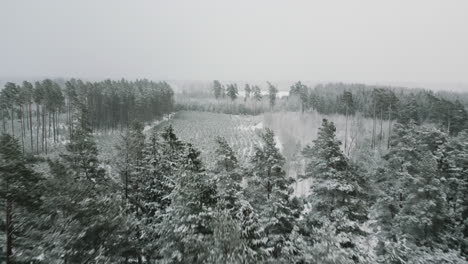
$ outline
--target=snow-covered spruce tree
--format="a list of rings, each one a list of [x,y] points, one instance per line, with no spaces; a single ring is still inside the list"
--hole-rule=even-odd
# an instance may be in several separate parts
[[[162,131],[161,136],[164,140],[164,143],[169,146],[169,150],[173,151],[177,155],[178,150],[180,150],[183,146],[184,148],[184,143],[179,140],[177,136],[174,132],[172,125],[168,125],[170,126],[165,127],[163,133]]]
[[[122,252],[128,248],[127,242],[131,240],[130,232],[127,228],[132,224],[122,210],[120,192],[116,192],[107,186],[85,180],[81,181],[71,178],[67,174],[70,170],[65,163],[58,161],[49,161],[52,177],[48,179],[47,187],[50,193],[46,195],[43,208],[44,218],[48,220],[50,227],[44,231],[45,237],[43,241],[44,253],[44,260],[48,263],[87,263],[116,262],[121,260]]]
[[[74,131],[71,133],[70,142],[65,146],[68,151],[60,156],[67,165],[69,176],[79,181],[82,181],[102,184],[104,181],[105,173],[104,169],[99,166],[97,146],[92,134],[92,130],[88,120],[89,116],[88,112],[84,106],[81,106],[74,121]]]
[[[268,262],[275,263],[289,263],[295,260],[297,253],[297,249],[292,239],[292,235],[297,229],[297,222],[300,212],[300,203],[292,196],[293,190],[291,186],[295,179],[287,177],[286,173],[283,168],[285,160],[276,145],[274,134],[270,129],[267,129],[261,136],[262,140],[262,146],[255,147],[255,153],[251,160],[251,170],[248,182],[248,197],[255,210],[258,212],[260,219],[260,231],[264,233],[265,239],[264,249],[268,252],[269,256]]]
[[[419,111],[420,106],[418,103],[414,94],[410,94],[410,96],[406,97],[407,101],[402,103],[398,111],[398,115],[397,119],[399,123],[404,124],[413,123],[420,124],[420,109]]]
[[[259,232],[260,228],[258,220],[258,216],[248,202],[244,201],[236,218],[231,215],[232,211],[217,209],[214,214],[213,231],[213,238],[209,246],[209,255],[205,263],[255,263],[263,263],[267,258],[267,253],[264,249],[264,236]]]
[[[135,182],[137,181],[138,173],[141,169],[141,164],[143,157],[143,149],[145,145],[145,136],[143,132],[143,125],[139,122],[135,121],[131,125],[126,132],[122,137],[120,144],[116,146],[116,147],[119,152],[118,157],[119,161],[117,165],[120,172],[124,194],[123,195],[124,199],[128,199],[128,195],[137,195],[136,190]]]
[[[409,193],[401,203],[401,209],[395,217],[395,221],[398,232],[407,237],[409,241],[419,246],[426,246],[431,248],[435,246],[435,243],[441,243],[441,239],[444,235],[447,222],[446,201],[441,182],[437,170],[435,157],[426,152],[419,163],[420,170],[417,174],[409,175],[410,179]]]
[[[137,226],[136,235],[138,237],[139,249],[148,261],[162,258],[159,246],[157,242],[161,238],[158,229],[168,208],[172,201],[171,195],[174,189],[177,177],[181,172],[186,158],[185,151],[188,146],[179,140],[175,134],[172,127],[168,126],[160,133],[154,130],[146,143],[142,151],[142,159],[134,181],[135,194],[133,197],[135,203],[134,212],[135,218],[139,221]]]
[[[174,132],[172,126],[167,126],[161,134],[154,131],[144,149],[144,167],[143,167],[145,183],[141,187],[149,196],[146,198],[154,201],[150,204],[146,205],[149,211],[159,210],[163,211],[168,207],[171,201],[168,196],[174,188],[176,178],[182,168],[186,158],[185,155],[187,145],[178,139]]]
[[[58,254],[63,261],[69,263],[75,263],[107,261],[118,258],[115,250],[119,248],[121,241],[120,230],[125,229],[123,213],[120,207],[119,193],[111,191],[109,179],[105,176],[105,171],[100,167],[97,155],[97,147],[91,133],[86,110],[82,106],[75,123],[70,142],[66,146],[67,152],[61,155],[63,161],[50,161],[52,176],[50,185],[55,193],[45,198],[54,210],[50,211],[48,218],[54,223],[52,228],[48,230],[49,244],[45,253],[50,254]]]
[[[189,145],[184,150],[182,162],[179,174],[174,177],[175,182],[174,189],[168,197],[171,202],[165,211],[162,217],[162,221],[156,225],[159,235],[158,244],[162,258],[161,263],[202,263],[207,260],[209,253],[209,245],[213,238],[213,223],[214,211],[216,204],[216,188],[214,180],[210,174],[206,172],[200,159],[200,152]]]
[[[460,247],[461,252],[464,257],[468,259],[468,174],[468,131],[463,131],[456,137],[450,138],[445,146],[445,151],[446,155],[445,162],[447,165],[447,187],[446,191],[448,200],[448,208],[449,217],[453,222],[454,229],[452,239],[456,240],[454,244]]]
[[[242,170],[239,165],[234,152],[225,139],[219,136],[216,140],[218,146],[216,150],[217,160],[213,173],[215,177],[217,189],[217,204],[214,218],[213,229],[213,238],[209,256],[207,263],[257,263],[265,258],[265,253],[262,249],[261,244],[261,235],[259,232],[258,218],[249,202],[245,199],[242,184]]]
[[[217,157],[216,164],[214,171],[216,175],[217,187],[219,199],[218,205],[218,209],[232,211],[232,215],[235,216],[240,206],[240,200],[243,199],[242,178],[242,173],[239,166],[238,161],[233,150],[232,149],[224,138],[219,137],[215,139],[218,146],[215,152]]]
[[[420,152],[416,149],[417,143],[417,136],[414,122],[408,125],[404,125],[400,123],[395,124],[392,135],[391,144],[391,150],[383,158],[388,162],[385,166],[379,170],[375,177],[375,181],[377,192],[377,199],[373,209],[376,218],[380,226],[381,231],[379,233],[381,241],[380,240],[381,249],[377,248],[377,252],[381,255],[386,253],[384,243],[391,242],[396,242],[394,226],[394,219],[402,207],[404,201],[409,193],[409,182],[411,175],[417,172],[417,165],[421,158]]]
[[[30,255],[31,245],[41,240],[33,241],[32,234],[36,230],[27,230],[35,228],[30,225],[31,215],[23,213],[25,212],[35,211],[42,203],[41,197],[42,191],[41,183],[43,180],[42,176],[33,170],[21,152],[20,147],[17,140],[8,134],[1,134],[0,139],[0,198],[5,209],[4,215],[5,219],[0,220],[5,231],[5,245],[1,245],[5,250],[7,261],[30,261],[34,256]]]
[[[434,179],[440,183],[432,186],[433,189],[442,192],[441,196],[444,198],[443,205],[443,211],[438,214],[444,214],[437,217],[438,221],[436,224],[440,226],[434,238],[430,236],[429,247],[433,248],[437,247],[444,251],[453,250],[459,250],[464,258],[468,257],[468,232],[467,228],[468,224],[466,220],[468,216],[468,177],[468,137],[466,132],[462,132],[457,136],[450,136],[440,130],[429,127],[422,127],[418,129],[420,141],[419,146],[435,160],[436,165]],[[438,213],[433,208],[431,214]],[[431,187],[424,185],[424,188]],[[433,203],[435,201],[431,200],[429,202]]]
[[[121,176],[122,196],[126,211],[125,216],[127,223],[127,232],[126,234],[127,240],[123,243],[120,255],[126,259],[141,259],[144,251],[145,241],[142,237],[142,223],[141,218],[144,207],[141,202],[141,194],[140,185],[144,183],[142,173],[144,165],[143,160],[143,153],[146,138],[143,132],[143,124],[135,120],[130,126],[122,137],[120,143],[116,147],[119,152],[117,165]]]
[[[305,177],[314,179],[307,200],[310,211],[304,217],[303,227],[306,239],[311,246],[306,252],[309,261],[314,261],[318,263],[342,263],[342,261],[353,263],[367,263],[369,255],[361,246],[360,242],[364,240],[366,233],[361,226],[367,219],[367,188],[362,176],[344,155],[340,148],[341,142],[336,139],[334,123],[324,119],[318,133],[318,138],[313,141],[313,146],[306,146],[303,152],[304,157],[308,160]]]

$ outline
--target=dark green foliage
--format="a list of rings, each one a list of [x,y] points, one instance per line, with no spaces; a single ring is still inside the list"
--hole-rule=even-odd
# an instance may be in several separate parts
[[[18,86],[16,84],[9,82],[7,83],[6,83],[4,88],[1,92],[3,98],[4,96],[8,108],[13,108],[18,103],[19,99],[20,90]]]
[[[449,138],[447,142],[438,150],[439,169],[445,179],[445,190],[447,202],[447,211],[449,219],[453,229],[451,233],[451,238],[446,242],[456,248],[460,247],[463,256],[468,257],[468,222],[465,220],[468,219],[468,137],[468,133],[464,131],[456,137]]]
[[[171,203],[163,215],[161,223],[158,226],[158,233],[161,238],[158,243],[161,254],[165,262],[170,263],[202,263],[208,258],[209,252],[207,247],[213,234],[213,226],[214,210],[216,203],[216,191],[213,179],[208,173],[204,172],[199,156],[199,152],[189,146],[184,150],[180,173],[175,178],[174,189],[169,196]]]
[[[24,207],[35,208],[40,204],[40,190],[38,189],[34,191],[38,186],[42,178],[28,165],[26,160],[21,152],[18,141],[8,134],[2,134],[0,137],[0,170],[1,182],[0,186],[1,190],[0,195],[0,199],[9,199],[16,204]]]
[[[252,90],[250,85],[249,84],[245,84],[244,92],[245,90],[244,102],[248,100],[250,97]]]
[[[305,177],[314,179],[310,194],[307,199],[311,207],[311,211],[305,216],[304,229],[310,243],[319,245],[323,242],[314,238],[314,234],[326,239],[324,230],[332,231],[337,235],[335,243],[341,245],[336,250],[353,262],[360,262],[367,259],[367,254],[363,252],[359,245],[366,233],[361,226],[367,218],[368,204],[367,206],[369,187],[363,177],[363,173],[358,171],[343,154],[340,148],[340,142],[336,139],[334,123],[324,119],[318,133],[317,139],[313,141],[313,147],[308,146],[303,150],[303,154],[308,160]],[[322,246],[317,246],[310,254],[317,255],[324,260],[329,259],[331,252],[323,251]]]
[[[219,207],[223,210],[225,209],[232,212],[232,216],[235,217],[239,209],[241,200],[243,197],[243,189],[241,185],[242,179],[242,173],[239,167],[237,159],[233,151],[224,138],[218,137],[216,140],[218,147],[215,152],[218,158],[216,164],[215,170],[217,183],[217,188],[219,196]]]
[[[268,93],[270,108],[271,110],[275,106],[277,97],[278,90],[276,86],[275,86],[269,82],[267,82],[268,86]]]
[[[338,113],[345,115],[354,115],[356,111],[356,107],[355,103],[353,99],[353,95],[351,91],[347,91],[345,90],[342,94],[337,97],[337,100],[336,104],[340,106],[342,106],[338,109]]]
[[[7,261],[18,260],[31,260],[29,250],[32,246],[31,242],[36,241],[35,233],[28,230],[32,226],[31,222],[33,217],[27,212],[36,212],[42,203],[42,185],[43,178],[31,168],[21,152],[17,140],[7,134],[1,134],[0,139],[0,198],[5,210],[3,215],[5,219],[1,219],[0,224],[5,232],[5,250]]]
[[[419,127],[413,121],[406,124],[396,124],[389,152],[384,158],[388,161],[376,177],[379,194],[375,205],[379,222],[382,228],[381,241],[377,249],[380,259],[405,259],[411,262],[413,256],[404,250],[396,254],[389,249],[396,246],[401,248],[408,247],[427,252],[423,254],[433,254],[434,249],[447,250],[462,248],[466,240],[460,232],[462,213],[454,208],[464,208],[459,203],[464,199],[459,192],[467,182],[459,177],[463,174],[463,164],[455,161],[460,153],[457,149],[461,149],[456,141],[448,140],[447,135],[439,130],[433,128]]]
[[[255,147],[255,153],[251,160],[252,169],[250,178],[248,180],[248,197],[254,207],[259,213],[259,221],[261,229],[264,234],[265,238],[264,250],[269,253],[270,261],[275,262],[289,262],[294,260],[296,256],[297,250],[292,240],[292,236],[297,227],[297,219],[299,216],[300,206],[292,195],[293,190],[291,186],[295,179],[287,177],[286,173],[283,168],[285,161],[284,157],[280,153],[276,145],[274,134],[270,129],[266,129],[265,133],[262,134],[262,146]]]
[[[260,87],[258,85],[254,85],[252,88],[253,98],[255,101],[261,101],[262,99],[262,95]]]
[[[304,112],[307,107],[308,109],[309,103],[309,88],[301,83],[302,82],[298,82],[291,86],[289,93],[289,96],[295,96],[299,98],[300,99],[301,107],[301,112]]]
[[[92,128],[113,128],[122,127],[130,124],[135,119],[141,122],[150,121],[172,111],[174,104],[174,93],[170,86],[164,82],[155,82],[144,79],[133,81],[128,81],[124,79],[117,81],[108,80],[100,82],[90,83],[72,79],[66,82],[65,88],[66,94],[69,101],[72,105],[81,104],[85,106],[89,113],[89,121]]]
[[[88,119],[88,111],[83,107],[78,114],[79,116],[75,119],[74,129],[71,135],[70,143],[66,145],[67,153],[62,155],[62,157],[69,167],[70,171],[68,172],[70,176],[78,180],[88,180],[94,182],[100,182],[104,181],[104,170],[99,167],[99,162],[97,156],[97,147],[92,136],[92,131]]]
[[[67,153],[62,155],[62,161],[50,161],[51,171],[54,178],[50,179],[54,191],[60,194],[60,199],[56,196],[48,196],[48,202],[55,204],[58,210],[49,212],[56,225],[49,232],[49,236],[55,237],[61,242],[59,246],[64,248],[58,249],[68,263],[80,263],[85,260],[98,262],[103,256],[111,256],[111,252],[119,248],[118,244],[122,243],[116,232],[124,220],[117,193],[110,192],[111,184],[100,164],[97,155],[97,149],[89,126],[87,113],[85,109],[81,109],[78,117],[69,143],[66,147]],[[88,256],[83,256],[82,252],[89,252]],[[47,243],[54,243],[52,240]]]
[[[216,140],[218,147],[216,150],[217,159],[216,166],[213,172],[217,188],[217,202],[215,218],[212,251],[209,261],[215,263],[252,263],[262,260],[266,255],[262,248],[263,244],[261,240],[262,236],[260,232],[260,228],[258,216],[252,207],[249,201],[246,200],[242,183],[242,177],[243,169],[239,166],[238,161],[233,151],[224,138],[218,137]]]
[[[232,101],[236,100],[238,96],[238,91],[237,84],[229,84],[228,86],[227,84],[226,93],[227,95],[231,100]]]
[[[397,119],[402,123],[408,123],[411,119],[418,124],[429,122],[437,124],[452,135],[455,135],[464,129],[468,128],[468,114],[466,110],[466,105],[457,100],[457,93],[434,93],[428,90],[416,89],[406,89],[399,87],[392,87],[370,86],[359,84],[331,83],[330,84],[318,85],[309,91],[309,107],[316,110],[321,113],[326,114],[338,113],[345,114],[345,106],[349,104],[350,115],[356,112],[362,113],[367,117],[382,119]],[[352,108],[350,102],[348,92],[352,94]]]
[[[217,80],[213,81],[213,90],[215,98],[218,99],[221,97],[222,97],[223,88],[221,83]]]

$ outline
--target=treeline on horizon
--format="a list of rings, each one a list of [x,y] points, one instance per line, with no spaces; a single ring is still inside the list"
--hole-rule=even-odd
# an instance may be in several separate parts
[[[312,89],[303,90],[302,84],[296,83],[291,89],[292,94],[300,97],[302,103],[302,92],[307,98],[304,102],[306,108],[312,108],[323,114],[329,114],[333,113],[346,114],[346,110],[351,115],[358,112],[369,118],[392,119],[406,122],[411,119],[420,124],[428,122],[438,124],[451,134],[456,134],[461,131],[468,128],[468,113],[465,106],[461,101],[457,99],[457,93],[434,93],[433,91],[422,89],[410,89],[389,87],[369,86],[358,84],[349,84],[339,83],[322,85],[318,85]]]
[[[184,99],[177,103],[176,108],[180,110],[192,110],[218,112],[229,114],[248,114],[255,115],[270,111],[316,111],[322,114],[334,114],[353,115],[359,113],[366,117],[376,120],[397,120],[404,123],[412,119],[418,124],[427,123],[434,123],[453,135],[468,128],[468,98],[463,97],[464,100],[459,100],[463,94],[452,92],[435,92],[424,89],[413,89],[398,87],[377,86],[361,84],[336,83],[320,84],[312,88],[305,85],[300,82],[296,82],[290,87],[289,96],[277,98],[278,88],[268,82],[268,88],[264,91],[257,85],[245,84],[244,88],[238,87],[236,83],[223,84],[215,79],[208,93],[191,93],[179,95]],[[239,97],[239,89],[243,89],[244,97]],[[215,98],[215,101],[202,99]]]
[[[60,84],[49,79],[33,82],[23,81],[20,85],[10,82],[6,83],[4,87],[0,92],[0,114],[2,121],[2,132],[12,134],[20,139],[24,148],[25,142],[29,144],[30,150],[36,152],[43,151],[47,152],[49,138],[55,142],[59,141],[60,134],[71,134],[73,114],[78,107],[84,107],[89,113],[89,122],[92,130],[124,129],[134,120],[145,122],[151,121],[172,111],[174,106],[174,93],[170,85],[165,82],[155,82],[144,79],[132,81],[122,79],[118,81],[108,80],[97,82],[85,82],[79,79],[71,79]]]

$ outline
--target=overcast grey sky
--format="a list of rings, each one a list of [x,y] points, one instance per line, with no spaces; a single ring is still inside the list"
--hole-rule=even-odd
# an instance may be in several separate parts
[[[0,77],[42,77],[121,78],[140,78],[190,80],[302,80],[370,82],[468,82],[468,1],[442,0],[377,0],[307,1],[241,0],[231,1],[215,0],[179,1],[175,0],[157,1],[82,0],[78,1],[50,0],[0,0]]]

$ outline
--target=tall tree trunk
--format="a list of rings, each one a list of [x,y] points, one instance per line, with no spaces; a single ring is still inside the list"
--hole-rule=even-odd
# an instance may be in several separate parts
[[[24,106],[22,105],[20,105],[20,114],[21,130],[22,136],[25,135],[24,117]]]
[[[12,106],[11,113],[11,128],[13,138],[15,136],[14,129],[14,109]]]
[[[381,108],[380,119],[380,131],[379,135],[380,133],[379,138],[379,147],[381,147],[381,143],[383,139],[383,112]]]
[[[41,122],[40,121],[40,108],[39,104],[36,104],[36,115],[37,119],[36,130],[36,144],[37,154],[39,154],[39,135]]]
[[[51,133],[52,131],[51,126],[52,128],[51,115],[53,113],[49,112],[48,113],[47,117],[48,119],[48,134],[47,138],[50,139],[51,137]]]
[[[391,116],[392,106],[390,105],[389,111],[388,122],[389,120],[388,133],[387,148],[388,149],[390,148],[390,144],[391,132],[391,125],[392,121]]]
[[[344,148],[344,153],[346,153],[347,147],[347,136],[348,120],[348,105],[346,105],[346,116],[345,129],[345,133]]]
[[[21,136],[22,150],[23,155],[24,153],[24,149],[25,151],[24,144],[25,131],[24,116],[24,109],[23,105],[20,106],[21,116],[21,120],[20,118],[21,126]]]
[[[70,111],[70,100],[68,100],[67,105],[67,124],[70,131],[71,120]]]
[[[31,149],[31,153],[35,152],[34,151],[33,142],[34,141],[33,138],[33,132],[32,121],[32,117],[31,102],[28,107],[29,109],[29,125],[30,133]]]
[[[47,155],[47,144],[46,137],[47,133],[46,118],[46,110],[44,106],[42,106],[42,136],[43,152],[44,150]]]
[[[26,136],[26,132],[27,134],[26,130],[29,130],[29,119],[28,104],[25,104],[25,109],[26,111],[24,112],[25,116],[25,138]]]
[[[56,131],[57,143],[59,140],[59,134],[60,130],[59,121],[59,114],[60,114],[58,110],[57,109],[56,116],[56,121],[55,119],[56,127]]]
[[[12,255],[13,251],[13,242],[12,233],[13,229],[12,218],[12,203],[8,195],[9,187],[8,182],[7,180],[6,187],[7,195],[6,204],[5,223],[6,223],[5,227],[6,243],[6,263],[8,264],[12,263],[11,260]]]
[[[3,133],[6,133],[6,123],[4,110],[3,109],[1,110],[2,114],[2,121],[3,129]]]
[[[375,138],[376,122],[376,104],[374,100],[373,115],[373,122],[372,139],[372,149],[374,149],[375,145]]]
[[[56,111],[53,111],[52,114],[52,120],[53,134],[53,138],[55,144],[56,142],[56,125],[55,118],[56,114],[55,116]]]
[[[451,126],[450,121],[450,115],[447,122],[447,134],[450,135],[450,124]]]

